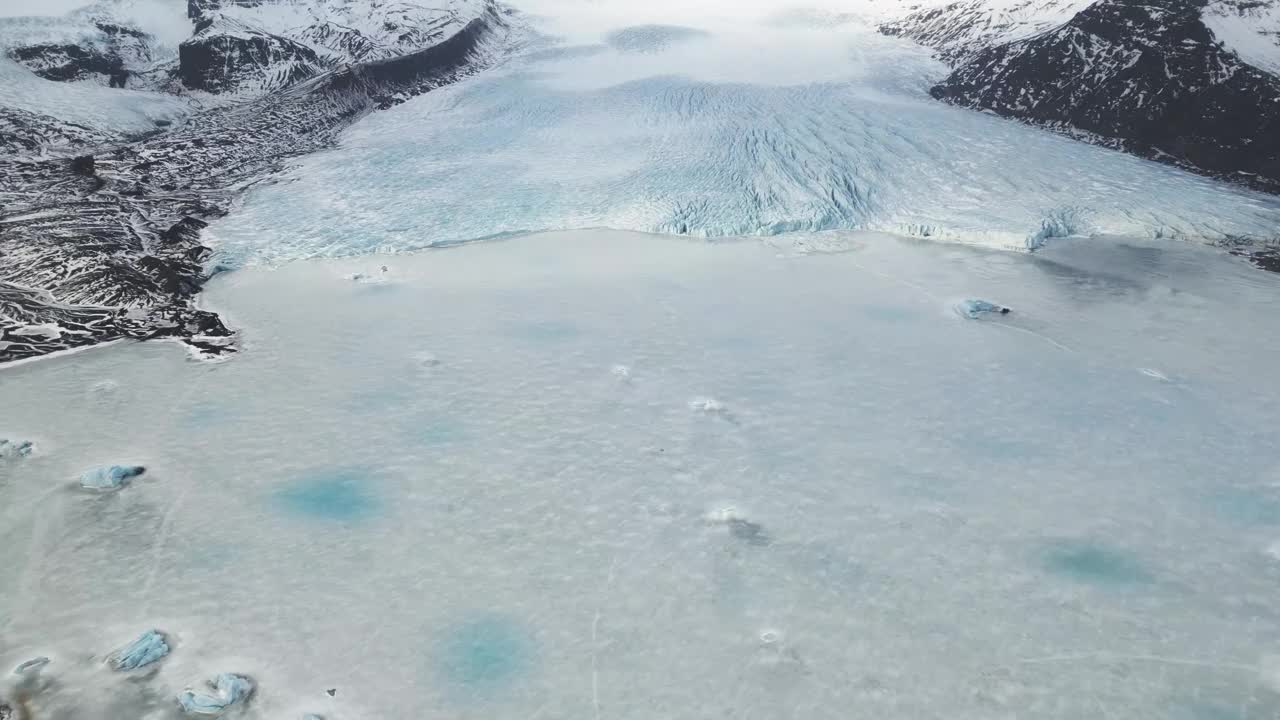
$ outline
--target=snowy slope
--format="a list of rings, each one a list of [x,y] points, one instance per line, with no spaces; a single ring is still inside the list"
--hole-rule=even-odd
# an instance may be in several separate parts
[[[429,5],[377,0],[282,0],[244,5],[209,1],[191,6],[196,35],[181,44],[178,72],[186,87],[212,92],[257,95],[282,88],[344,65],[399,57],[440,42],[458,32],[485,10],[483,0],[447,0]]]
[[[173,0],[101,0],[61,17],[30,17],[0,18],[0,53],[47,79],[61,81],[86,81],[104,85],[152,89],[163,81],[164,70],[176,62],[178,44],[191,34],[190,21],[185,18],[182,4]]]
[[[1275,0],[1214,0],[1206,5],[1202,17],[1204,23],[1217,39],[1244,61],[1270,73],[1280,75],[1280,3]]]
[[[926,25],[885,26],[883,30],[912,37],[937,46],[942,56],[958,63],[954,72],[930,91],[939,99],[1056,129],[1080,138],[1272,191],[1280,188],[1280,78],[1250,64],[1222,44],[1202,20],[1203,3],[1198,0],[1155,0],[1141,5],[1121,0],[1097,0],[1062,24],[1018,40],[982,39],[966,45]],[[955,30],[964,41],[963,24]]]
[[[950,64],[957,64],[990,47],[1022,39],[1056,28],[1090,4],[1090,0],[964,0],[939,7],[925,8],[881,25],[882,32],[907,38],[938,51],[939,57]]]

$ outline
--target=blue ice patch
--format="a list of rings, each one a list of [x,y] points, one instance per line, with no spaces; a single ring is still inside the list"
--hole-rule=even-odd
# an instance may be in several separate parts
[[[0,459],[13,458],[22,458],[31,455],[34,450],[34,444],[30,441],[22,441],[0,438]]]
[[[464,434],[456,424],[441,420],[435,420],[411,424],[407,430],[409,434],[423,444],[436,446],[454,444],[460,441]]]
[[[493,692],[508,687],[517,679],[527,673],[533,661],[534,645],[526,630],[516,622],[501,615],[487,614],[466,621],[450,629],[439,644],[439,661],[443,676],[450,684],[475,692]]]
[[[1191,699],[1184,705],[1175,708],[1172,716],[1173,720],[1246,720],[1251,715],[1238,704],[1234,705],[1221,702],[1199,699]]]
[[[323,520],[353,521],[363,519],[377,512],[381,504],[371,487],[366,473],[355,470],[333,470],[318,472],[294,481],[276,493],[275,500],[280,507],[291,513]]]
[[[84,472],[80,478],[80,485],[86,489],[101,490],[115,490],[127,485],[132,478],[142,475],[146,469],[141,466],[117,465],[110,465],[91,469]]]
[[[1247,526],[1271,526],[1280,524],[1280,501],[1263,493],[1246,488],[1229,486],[1215,490],[1209,499],[1211,505],[1218,513],[1234,523]]]
[[[984,316],[993,314],[997,315],[1008,314],[1011,309],[980,299],[965,299],[956,306],[957,311],[963,315],[971,319],[976,319]]]
[[[18,675],[25,675],[37,672],[49,664],[52,661],[47,657],[43,656],[39,656],[23,662],[14,668],[13,674]]]
[[[169,654],[170,648],[164,635],[156,630],[149,630],[143,634],[132,643],[114,655],[111,659],[111,664],[115,669],[123,671],[134,670],[152,664]]]
[[[254,683],[247,677],[230,673],[221,673],[210,683],[213,693],[185,691],[177,697],[179,705],[184,712],[201,715],[217,715],[230,706],[247,700],[254,691]]]
[[[1138,560],[1123,552],[1085,541],[1068,540],[1053,543],[1044,553],[1044,565],[1049,571],[1086,582],[1113,586],[1139,584],[1152,581],[1151,575]]]

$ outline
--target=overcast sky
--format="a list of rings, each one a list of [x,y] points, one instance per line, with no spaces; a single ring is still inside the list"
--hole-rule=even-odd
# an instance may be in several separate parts
[[[89,4],[90,0],[0,0],[0,16],[47,15],[60,15],[81,6]]]

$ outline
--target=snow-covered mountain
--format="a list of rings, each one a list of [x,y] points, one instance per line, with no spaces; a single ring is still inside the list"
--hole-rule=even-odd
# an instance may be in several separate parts
[[[962,0],[937,7],[928,7],[881,25],[879,29],[886,34],[905,37],[935,49],[940,58],[953,65],[964,62],[986,49],[1048,31],[1064,23],[1089,4],[1089,0]]]
[[[1201,19],[1217,40],[1247,63],[1273,74],[1280,74],[1280,2],[1256,0],[1216,0],[1206,5]]]
[[[438,43],[456,33],[480,13],[484,5],[477,0],[451,0],[426,6],[408,2],[369,0],[284,0],[269,3],[217,2],[213,0],[192,0],[188,8],[197,29],[194,36],[180,45],[178,72],[185,87],[213,92],[246,92],[254,94],[278,89],[329,70],[351,64],[398,57]]]
[[[80,39],[74,46],[110,55],[100,26],[104,12],[127,9],[126,0],[116,6],[107,2],[52,23],[23,21],[0,27],[0,43],[26,71],[0,61],[0,76],[13,77],[15,92],[30,84],[21,73],[36,73],[44,84],[68,90],[33,99],[18,92],[12,104],[0,89],[0,362],[125,337],[176,336],[207,352],[225,351],[229,332],[216,315],[194,308],[194,298],[213,268],[204,267],[211,251],[200,242],[205,220],[225,212],[238,191],[277,170],[285,160],[330,145],[340,131],[368,113],[471,73],[497,57],[509,27],[505,11],[495,4],[460,0],[435,8],[376,0],[340,0],[302,5],[288,0],[247,7],[240,1],[201,0],[191,4],[190,38],[174,45],[135,27],[128,36],[146,40],[152,58],[170,58],[144,69],[146,52],[123,65],[152,87],[151,91],[105,89],[87,65],[72,63],[80,71],[52,72],[53,53],[20,55],[36,32]],[[76,112],[78,96],[91,104],[108,91],[136,104],[150,103],[160,90],[189,100],[185,116],[160,120],[143,136],[120,131],[107,112],[101,124]],[[344,39],[324,30],[348,22]],[[297,55],[258,53],[292,47]],[[44,98],[44,113],[31,110]],[[298,16],[301,9],[323,14]]]
[[[937,49],[939,57],[956,66],[952,74],[932,89],[933,96],[951,103],[993,112],[1065,132],[1076,137],[1272,191],[1280,189],[1280,79],[1274,72],[1280,65],[1279,4],[1266,0],[1155,0],[1139,4],[1126,0],[1010,2],[1006,0],[974,0],[917,12],[881,27],[882,32],[907,37]]]

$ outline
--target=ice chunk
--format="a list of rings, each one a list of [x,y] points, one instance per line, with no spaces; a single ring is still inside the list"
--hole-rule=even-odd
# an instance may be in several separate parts
[[[51,662],[50,658],[44,656],[40,656],[28,660],[20,664],[14,669],[13,674],[18,675],[25,675],[37,672],[47,665]]]
[[[991,314],[1009,314],[1012,309],[979,299],[964,299],[957,307],[959,312],[969,318],[976,319],[984,315]]]
[[[723,415],[728,413],[727,408],[720,402],[713,398],[700,396],[692,399],[688,402],[689,408],[694,411],[710,414],[718,414]]]
[[[747,519],[736,507],[727,506],[707,513],[704,518],[708,524],[726,526],[733,537],[744,541],[753,546],[768,546],[773,542],[765,526]]]
[[[388,278],[389,269],[387,265],[382,265],[378,273],[373,273],[355,272],[347,275],[344,279],[359,283],[376,283],[385,282]]]
[[[217,715],[229,706],[247,700],[254,691],[254,684],[248,677],[230,673],[220,673],[210,684],[214,691],[212,694],[188,690],[178,695],[178,703],[184,712],[202,715]]]
[[[737,517],[728,519],[727,524],[731,534],[736,538],[746,541],[749,545],[764,546],[771,544],[771,539],[766,529],[761,524]]]
[[[141,466],[121,465],[109,465],[100,467],[85,471],[81,476],[80,481],[81,486],[88,489],[103,490],[117,490],[127,484],[131,478],[141,475],[145,472],[145,468]]]
[[[144,633],[129,645],[112,656],[110,663],[115,669],[125,671],[134,670],[151,664],[166,656],[171,651],[165,636],[157,630],[152,629]]]
[[[28,457],[34,450],[34,444],[30,441],[22,441],[0,438],[0,459]]]
[[[307,714],[303,716],[302,720],[324,720],[323,716],[315,714]]]
[[[1139,368],[1138,371],[1144,375],[1163,382],[1171,382],[1171,379],[1166,375],[1158,370],[1151,368]]]

